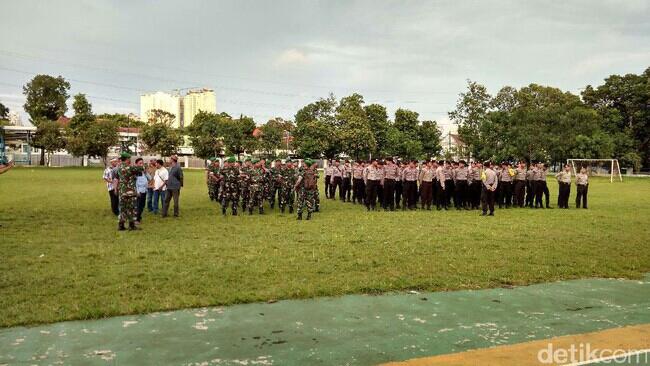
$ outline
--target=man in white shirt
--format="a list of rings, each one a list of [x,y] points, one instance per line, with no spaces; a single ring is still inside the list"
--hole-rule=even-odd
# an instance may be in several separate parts
[[[168,173],[167,169],[163,166],[163,162],[160,158],[156,163],[156,170],[154,174],[154,183],[153,206],[153,213],[157,215],[158,211],[159,203],[163,206],[166,190],[166,186],[168,178]]]
[[[117,159],[112,159],[109,164],[105,169],[103,175],[103,180],[105,181],[109,195],[111,207],[111,209],[114,215],[119,215],[119,211],[118,206],[119,200],[117,192],[115,181],[116,177],[114,172],[117,165]]]

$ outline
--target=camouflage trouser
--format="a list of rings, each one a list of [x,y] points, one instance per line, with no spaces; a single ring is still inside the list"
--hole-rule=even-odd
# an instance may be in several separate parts
[[[217,186],[216,184],[212,182],[209,182],[207,183],[208,193],[210,200],[217,200],[216,190]]]
[[[294,199],[295,195],[294,194],[293,187],[291,186],[286,185],[281,187],[278,193],[278,203],[280,208],[282,209],[287,205],[291,208],[293,208],[294,204]]]
[[[221,193],[221,203],[223,211],[227,210],[229,202],[231,205],[233,214],[237,212],[239,201],[239,191],[236,189],[231,191],[227,191],[224,189]]]
[[[277,184],[273,183],[275,184],[270,185],[269,188],[269,192],[267,198],[270,204],[274,206],[276,195],[278,196],[278,203],[280,206],[281,194],[281,187]]]
[[[318,192],[314,190],[315,191],[309,190],[304,190],[304,189],[300,191],[298,204],[297,211],[298,214],[301,214],[306,206],[308,213],[312,213],[314,210],[316,204],[316,200]]]
[[[137,220],[137,196],[129,195],[119,195],[119,223],[129,222],[133,222]]]
[[[245,186],[240,188],[240,195],[242,207],[242,209],[246,210],[247,209],[249,204],[250,204],[250,190],[249,186]]]
[[[250,187],[250,205],[248,208],[250,212],[255,207],[263,208],[264,199],[264,195],[263,188],[261,185],[256,184],[252,184]]]
[[[265,182],[262,186],[262,199],[265,200],[269,200],[270,203],[273,196],[274,190],[274,186],[273,184],[269,182]]]

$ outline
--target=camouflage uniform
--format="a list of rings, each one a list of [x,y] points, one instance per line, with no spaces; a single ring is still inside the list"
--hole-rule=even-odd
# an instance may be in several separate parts
[[[137,219],[137,200],[136,177],[144,171],[144,167],[127,165],[126,163],[122,163],[117,170],[118,178],[119,211],[119,222],[121,226],[128,221],[131,228],[133,228],[133,224]]]
[[[248,210],[250,203],[250,178],[253,168],[254,167],[245,166],[240,169],[239,182],[240,194],[242,206],[242,210]]]
[[[212,164],[207,168],[208,174],[208,183],[207,181],[208,188],[208,192],[210,200],[217,201],[219,200],[219,194],[220,184],[219,180],[220,174],[220,168],[215,166],[216,165]],[[212,172],[213,176],[210,175]]]
[[[240,191],[239,182],[239,169],[234,166],[228,166],[221,169],[220,174],[220,199],[222,206],[222,213],[225,215],[230,202],[232,209],[232,214],[236,216],[238,207]]]
[[[250,169],[249,174],[249,180],[250,182],[249,187],[250,199],[248,207],[249,214],[252,215],[253,209],[256,205],[259,209],[259,213],[263,214],[264,192],[265,169],[261,168],[254,168],[256,167]]]
[[[305,169],[300,176],[300,183],[297,188],[298,200],[297,214],[299,219],[302,217],[302,213],[306,206],[308,214],[307,219],[310,219],[311,215],[315,208],[317,204],[318,194],[318,187],[317,183],[318,177],[318,171],[310,169]],[[313,179],[315,182],[315,188],[311,189],[305,189],[305,180]]]
[[[294,204],[295,196],[294,192],[294,188],[297,178],[296,168],[286,168],[282,169],[280,182],[279,203],[281,211],[284,212],[285,206],[289,206],[289,213],[293,213]]]
[[[282,180],[282,176],[284,168],[282,167],[276,166],[268,170],[269,191],[268,198],[271,208],[274,208],[276,195],[277,195],[278,199],[278,206],[282,207],[280,203],[281,199]]]

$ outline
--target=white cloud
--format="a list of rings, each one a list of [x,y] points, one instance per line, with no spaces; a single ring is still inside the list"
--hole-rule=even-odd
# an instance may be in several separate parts
[[[295,48],[291,48],[284,51],[276,58],[276,66],[280,66],[300,64],[304,64],[308,62],[308,58],[305,53]]]

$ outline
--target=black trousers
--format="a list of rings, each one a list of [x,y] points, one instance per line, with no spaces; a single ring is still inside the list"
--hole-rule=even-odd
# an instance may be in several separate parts
[[[570,183],[567,183],[559,182],[558,200],[557,204],[559,208],[569,208],[568,205],[570,193]]]
[[[582,202],[582,206],[583,208],[587,208],[587,200],[588,188],[588,184],[586,185],[577,185],[576,206],[576,208],[580,208],[581,200]]]
[[[380,207],[383,207],[384,196],[383,193],[383,186],[380,184],[378,184],[377,189],[377,200],[379,203]]]
[[[119,216],[119,198],[115,189],[110,191],[108,191],[110,200],[111,210],[115,216]]]
[[[494,214],[495,196],[495,191],[488,190],[485,186],[484,188],[483,186],[481,196],[481,201],[482,209],[483,213],[487,213],[488,209],[489,209],[490,214]]]
[[[405,200],[404,205],[410,209],[415,209],[417,200],[417,181],[403,181],[404,196]]]
[[[168,213],[169,207],[173,197],[173,202],[174,206],[173,210],[173,214],[175,217],[179,216],[179,201],[180,189],[170,189],[168,188],[165,195],[165,199],[163,203],[162,211],[161,216],[166,217]]]
[[[529,180],[527,181],[526,182],[526,199],[525,197],[527,207],[533,207],[534,205],[535,198],[536,194],[535,190],[536,188],[535,181],[531,181]]]
[[[433,182],[429,182],[423,181],[420,186],[421,204],[423,209],[424,208],[430,209],[432,204],[433,198]]]
[[[455,197],[454,201],[457,208],[462,208],[468,206],[467,197],[468,184],[466,180],[457,180],[455,183]]]
[[[515,180],[514,185],[514,200],[513,205],[517,205],[519,207],[524,207],[525,203],[525,198],[526,182],[523,180]]]
[[[402,201],[403,191],[403,184],[401,180],[395,182],[394,189],[395,203],[397,208],[400,208],[400,202]]]
[[[140,222],[142,221],[142,214],[145,207],[147,195],[146,191],[145,193],[139,193],[137,199],[137,221]]]
[[[331,175],[326,175],[325,178],[324,183],[325,181],[325,192],[326,198],[329,198],[330,196],[330,187]]]
[[[394,200],[395,196],[394,190],[395,180],[391,179],[385,179],[383,187],[383,199],[382,203],[384,209],[390,209],[391,211],[395,209],[395,204]]]
[[[476,209],[480,208],[481,190],[482,183],[479,181],[472,181],[469,185],[470,198],[471,208]]]
[[[378,189],[380,185],[380,181],[378,180],[367,180],[366,185],[366,207],[369,209],[373,209],[373,211],[376,207],[376,202],[378,191]]]
[[[533,182],[535,195],[535,200],[534,204],[535,208],[542,207],[543,207],[542,198],[543,193],[543,189],[541,181],[535,181]]]
[[[342,191],[341,199],[342,201],[346,200],[349,202],[351,198],[351,190],[352,186],[350,177],[343,177],[342,180],[342,186],[341,193]]]
[[[365,185],[363,179],[358,178],[360,179],[354,179],[353,182],[353,190],[352,201],[356,203],[357,202],[362,203],[364,202],[365,192]]]
[[[329,198],[331,199],[335,199],[337,189],[338,187],[339,193],[339,197],[342,198],[342,178],[337,176],[338,177],[333,177],[332,181],[330,184],[330,191]]]
[[[512,190],[513,186],[511,181],[501,181],[498,186],[498,190],[499,194],[498,199],[498,204],[500,208],[504,205],[508,209],[512,204]]]
[[[443,208],[447,209],[448,207],[447,195],[446,191],[448,188],[446,185],[444,190],[440,181],[435,181],[437,182],[436,193],[436,207],[439,209]]]
[[[446,179],[445,182],[445,195],[447,208],[451,205],[453,196],[454,196],[455,187],[453,179]]]

